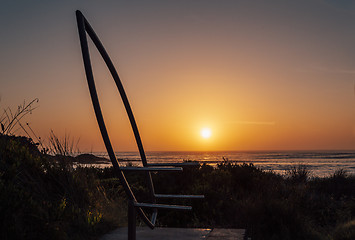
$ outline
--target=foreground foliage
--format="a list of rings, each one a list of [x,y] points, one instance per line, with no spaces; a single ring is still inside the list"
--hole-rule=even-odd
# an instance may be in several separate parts
[[[205,194],[206,200],[178,200],[176,204],[192,205],[194,210],[190,212],[168,211],[159,211],[158,222],[159,226],[180,227],[208,227],[241,228],[247,229],[247,235],[253,239],[355,239],[355,177],[347,175],[345,171],[340,170],[326,178],[309,178],[309,171],[300,167],[292,169],[284,176],[261,170],[250,164],[233,164],[226,161],[214,168],[207,165],[185,168],[182,173],[166,173],[152,174],[157,193]],[[71,165],[66,163],[65,157],[55,161],[40,152],[28,139],[4,136],[0,136],[0,239],[48,239],[48,235],[52,239],[93,239],[112,229],[126,224],[126,204],[125,195],[112,169],[78,168],[73,169]],[[139,201],[145,201],[148,195],[143,175],[132,174],[126,176]]]
[[[0,135],[0,239],[93,239],[100,234],[113,228],[118,223],[107,219],[105,212],[111,211],[110,207],[111,203],[106,197],[100,186],[96,173],[88,168],[78,168],[74,169],[66,163],[64,159],[55,162],[47,156],[39,152],[37,148],[29,139],[22,137],[15,137]]]

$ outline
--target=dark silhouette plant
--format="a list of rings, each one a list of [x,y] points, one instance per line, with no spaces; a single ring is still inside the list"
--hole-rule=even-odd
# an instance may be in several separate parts
[[[78,146],[80,139],[81,138],[76,138],[69,136],[71,135],[66,133],[65,132],[64,137],[61,138],[56,135],[53,130],[50,131],[49,140],[48,150],[47,152],[54,155],[58,155],[66,157],[67,156],[72,156],[76,155],[80,152]]]
[[[31,136],[30,135],[25,128],[21,122],[21,121],[26,115],[31,114],[37,107],[34,105],[39,102],[39,98],[35,98],[29,103],[27,105],[25,100],[22,104],[18,106],[16,111],[14,112],[12,111],[10,107],[8,107],[4,109],[2,114],[0,117],[1,133],[4,135],[13,135],[20,129],[21,129],[26,133],[29,138]]]

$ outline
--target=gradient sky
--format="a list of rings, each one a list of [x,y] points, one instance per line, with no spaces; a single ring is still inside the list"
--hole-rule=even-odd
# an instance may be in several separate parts
[[[25,100],[40,99],[37,109],[26,118],[36,133],[46,139],[52,128],[60,137],[65,133],[80,138],[80,151],[100,151],[104,149],[91,104],[85,77],[76,25],[75,10],[80,9],[91,24],[105,46],[119,73],[131,103],[146,150],[282,150],[355,149],[355,5],[352,1],[292,0],[268,1],[117,1],[39,1],[1,1],[0,16],[1,39],[0,44],[0,108],[10,107],[14,108]],[[131,130],[113,81],[95,49],[91,48],[94,73],[113,145],[118,152],[136,150]],[[204,126],[212,129],[212,136],[208,139],[201,138],[200,131]]]

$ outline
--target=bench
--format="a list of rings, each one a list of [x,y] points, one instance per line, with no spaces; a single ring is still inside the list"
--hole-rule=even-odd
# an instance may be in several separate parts
[[[144,223],[152,229],[155,227],[158,211],[158,209],[187,210],[192,210],[191,206],[159,204],[158,200],[162,198],[177,198],[200,199],[205,197],[202,195],[183,195],[161,194],[155,193],[151,172],[170,171],[182,171],[184,166],[197,164],[195,163],[168,163],[148,164],[145,153],[136,122],[126,94],[118,74],[109,56],[100,40],[82,13],[77,9],[76,16],[81,48],[86,76],[92,102],[96,118],[108,155],[112,163],[114,169],[123,187],[128,199],[128,240],[136,240],[136,216],[137,214]],[[107,131],[100,105],[96,89],[90,58],[87,36],[89,36],[102,57],[111,74],[120,95],[130,122],[136,141],[142,163],[142,167],[127,167],[121,166],[116,156]],[[125,176],[126,171],[144,172],[148,185],[150,197],[150,202],[138,202]],[[148,208],[152,214],[149,219],[146,211]]]

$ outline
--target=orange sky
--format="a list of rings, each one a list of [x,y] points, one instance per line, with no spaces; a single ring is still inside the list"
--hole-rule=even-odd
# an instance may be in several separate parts
[[[92,108],[85,78],[75,20],[75,9],[81,9],[101,39],[116,67],[124,85],[135,115],[145,148],[149,151],[210,150],[284,150],[327,149],[355,149],[355,98],[354,94],[355,66],[355,5],[346,1],[331,1],[312,0],[308,1],[183,1],[158,1],[131,3],[124,1],[115,1],[100,3],[96,1],[75,1],[75,3],[17,2],[7,1],[0,10],[0,24],[2,29],[0,76],[0,108],[9,106],[14,108],[24,100],[29,101],[36,97],[40,99],[39,108],[26,118],[36,133],[45,139],[52,128],[60,137],[66,132],[80,139],[80,151],[100,151],[104,149]],[[116,89],[105,66],[95,50],[91,48],[93,67],[106,122],[116,151],[136,151],[132,132]],[[209,127],[213,133],[209,139],[203,139],[199,133],[203,127]]]

